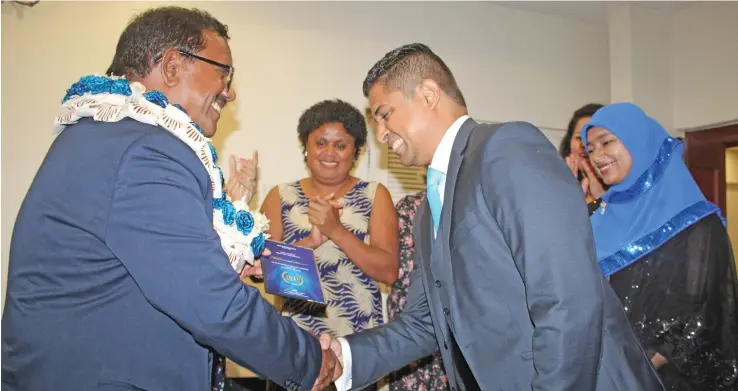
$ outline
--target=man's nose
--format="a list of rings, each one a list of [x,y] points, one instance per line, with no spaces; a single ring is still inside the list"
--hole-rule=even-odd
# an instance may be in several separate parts
[[[235,88],[232,87],[234,86],[230,86],[225,89],[222,93],[226,100],[226,102],[230,103],[236,99],[236,93]]]
[[[376,133],[376,138],[379,143],[386,143],[388,139],[388,136],[389,132],[384,124],[383,124],[381,120],[377,125],[375,135]]]

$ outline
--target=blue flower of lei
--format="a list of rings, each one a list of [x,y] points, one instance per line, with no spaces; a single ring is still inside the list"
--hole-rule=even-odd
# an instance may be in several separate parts
[[[254,219],[251,213],[242,210],[237,212],[236,217],[236,222],[237,228],[242,234],[246,235],[250,234],[254,226]]]
[[[222,209],[223,205],[228,202],[226,199],[226,195],[224,191],[222,195],[220,198],[214,198],[213,201],[213,207],[216,209]]]
[[[226,200],[222,205],[221,211],[223,216],[223,220],[226,225],[231,225],[234,223],[236,216],[236,211],[232,203]]]
[[[131,95],[132,92],[128,81],[124,79],[112,79],[108,77],[91,75],[82,77],[79,81],[73,84],[68,90],[62,101],[62,104],[75,96],[82,96],[87,93],[94,94],[100,94],[104,93],[119,94],[127,96]]]
[[[264,251],[265,245],[265,239],[263,233],[261,233],[253,239],[251,243],[251,250],[255,257],[259,257],[262,253]]]
[[[244,235],[248,235],[252,232],[255,222],[252,214],[247,211],[236,211],[232,203],[227,200],[224,192],[222,197],[213,200],[213,207],[217,210],[221,210],[221,211],[225,225],[230,225],[235,222],[238,230]],[[265,246],[265,238],[263,233],[259,233],[256,237],[252,239],[251,246],[252,252],[256,258],[261,255]]]
[[[132,93],[128,80],[122,78],[114,80],[110,88],[110,93],[122,95],[126,96],[130,96]]]
[[[144,96],[148,101],[158,105],[163,108],[165,108],[168,106],[169,102],[165,95],[159,91],[149,91],[144,94]]]

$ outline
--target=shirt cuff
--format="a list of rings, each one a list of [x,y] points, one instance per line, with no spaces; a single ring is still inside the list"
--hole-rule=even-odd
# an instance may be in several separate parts
[[[351,389],[352,385],[352,372],[351,368],[352,364],[352,359],[350,347],[348,342],[344,338],[341,337],[337,338],[341,346],[342,360],[343,371],[341,375],[334,383],[336,387],[337,391],[347,391]]]

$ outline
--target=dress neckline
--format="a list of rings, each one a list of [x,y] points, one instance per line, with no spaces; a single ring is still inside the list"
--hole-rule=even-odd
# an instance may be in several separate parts
[[[347,196],[355,192],[357,189],[363,182],[360,178],[355,178],[356,182],[351,188],[340,197],[334,197],[339,200],[343,200]],[[296,184],[301,194],[306,198],[310,198],[305,190],[305,188],[302,184],[302,180],[308,180],[309,178],[304,179],[296,180]]]

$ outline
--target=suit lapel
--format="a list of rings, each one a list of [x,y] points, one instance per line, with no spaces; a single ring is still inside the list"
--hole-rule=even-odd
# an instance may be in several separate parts
[[[430,261],[432,237],[432,221],[430,218],[430,209],[429,204],[426,198],[419,207],[413,222],[413,233],[416,253],[419,255],[418,261],[428,265]]]
[[[470,135],[477,123],[471,119],[467,119],[462,125],[455,139],[450,158],[446,179],[442,212],[438,234],[438,238],[442,240],[444,250],[444,255],[447,260],[450,260],[450,252],[448,248],[450,237],[452,212],[454,204],[454,199],[457,177],[464,158],[464,154]]]
[[[449,161],[449,165],[445,183],[444,198],[441,218],[436,241],[433,245],[433,252],[431,258],[432,268],[442,274],[448,276],[447,280],[448,286],[447,291],[449,300],[455,300],[455,285],[453,277],[453,264],[450,252],[450,237],[456,184],[460,167],[464,158],[463,153],[472,130],[477,125],[474,121],[470,119],[463,124],[456,136]]]

